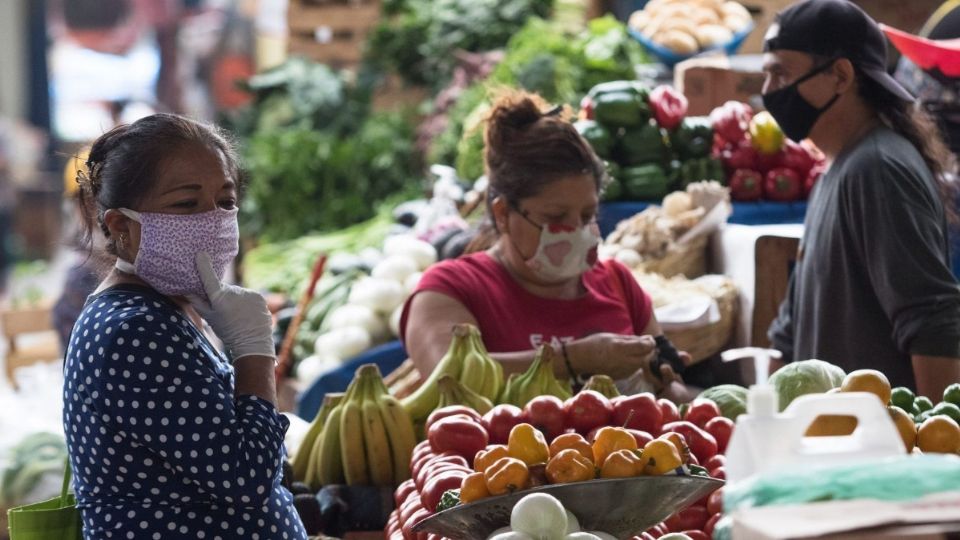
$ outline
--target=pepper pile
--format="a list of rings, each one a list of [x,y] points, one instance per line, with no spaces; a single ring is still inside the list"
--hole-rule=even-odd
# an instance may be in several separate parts
[[[708,117],[686,117],[688,103],[684,95],[664,84],[651,90],[637,81],[609,81],[595,86],[581,102],[580,120],[575,124],[577,129],[591,145],[598,156],[607,162],[610,181],[604,192],[604,200],[659,200],[671,191],[685,188],[688,183],[711,179],[725,183],[725,173],[719,161],[710,156],[714,135]]]
[[[715,134],[712,155],[723,163],[727,173],[732,199],[740,201],[754,201],[762,199],[774,201],[793,201],[806,199],[825,169],[824,155],[808,140],[798,143],[786,139],[773,117],[767,112],[754,113],[750,106],[741,102],[729,101],[711,112],[709,120]]]

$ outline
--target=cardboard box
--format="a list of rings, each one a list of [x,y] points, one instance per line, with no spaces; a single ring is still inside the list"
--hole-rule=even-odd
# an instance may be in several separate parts
[[[713,109],[729,100],[745,101],[758,109],[764,78],[762,71],[762,55],[738,55],[730,57],[720,56],[689,59],[677,65],[674,72],[674,86],[688,98],[689,104],[688,115],[708,115]]]
[[[859,540],[878,539],[943,540],[960,538],[960,491],[932,495],[916,501],[902,502],[867,500],[836,501],[754,508],[734,513],[733,540]]]

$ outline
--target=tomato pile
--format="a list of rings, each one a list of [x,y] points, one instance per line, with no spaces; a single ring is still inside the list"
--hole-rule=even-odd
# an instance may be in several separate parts
[[[411,459],[411,479],[400,485],[395,492],[396,510],[391,514],[386,530],[387,540],[441,540],[438,535],[411,532],[418,521],[446,508],[543,485],[585,481],[600,478],[622,478],[646,475],[691,474],[725,479],[725,450],[735,424],[721,415],[715,402],[699,398],[680,411],[673,403],[648,393],[609,399],[596,391],[585,390],[564,401],[552,396],[541,396],[531,401],[522,409],[512,405],[498,405],[482,416],[468,407],[452,406],[435,410],[426,421],[427,440],[417,445]],[[693,538],[704,538],[690,533],[709,533],[719,517],[721,497],[719,490],[635,538],[656,538],[669,531],[686,533]]]

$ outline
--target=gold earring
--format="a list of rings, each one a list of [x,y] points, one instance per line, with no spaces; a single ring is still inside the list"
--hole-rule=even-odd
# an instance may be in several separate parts
[[[124,249],[126,240],[125,239],[125,235],[121,234],[118,239],[118,246],[119,250],[123,250]]]

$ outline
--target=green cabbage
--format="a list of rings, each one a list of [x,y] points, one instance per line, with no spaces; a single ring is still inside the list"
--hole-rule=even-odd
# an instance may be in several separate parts
[[[747,389],[741,386],[733,384],[725,384],[709,388],[702,392],[698,397],[709,399],[717,404],[723,416],[735,421],[738,415],[746,413]]]
[[[782,412],[792,401],[801,395],[815,393],[824,393],[831,389],[840,386],[846,374],[841,368],[827,362],[819,360],[805,360],[791,363],[780,369],[770,376],[769,382],[774,388],[779,398],[779,407]]]

